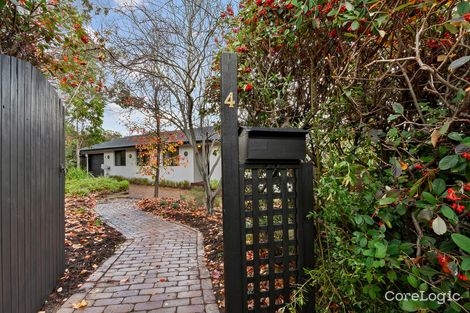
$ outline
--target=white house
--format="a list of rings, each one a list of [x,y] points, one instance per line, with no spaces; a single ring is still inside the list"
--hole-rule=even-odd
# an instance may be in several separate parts
[[[152,176],[144,174],[138,163],[140,163],[140,154],[137,147],[146,143],[146,135],[135,135],[116,139],[81,149],[80,152],[86,169],[95,176],[121,176],[127,178],[146,178],[152,181]],[[182,132],[176,131],[162,133],[170,141],[179,142],[180,144],[172,155],[173,159],[178,160],[178,162],[166,162],[165,166],[161,166],[160,178],[178,182],[187,181],[191,183],[197,183],[202,181],[202,176],[199,171],[195,160],[193,148],[189,145],[186,137]],[[219,157],[220,151],[219,136],[214,131],[212,127],[200,129],[195,129],[197,142],[201,142],[202,134],[215,141],[210,156],[209,166],[211,169]],[[219,159],[211,179],[217,180],[221,180],[221,163]],[[162,160],[168,156],[162,155]]]

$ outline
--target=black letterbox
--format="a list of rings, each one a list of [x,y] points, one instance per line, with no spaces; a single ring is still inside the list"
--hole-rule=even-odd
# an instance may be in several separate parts
[[[305,158],[306,152],[305,139],[307,132],[306,130],[291,128],[248,128],[242,128],[239,132],[239,155],[241,163],[257,163],[261,161],[272,162],[299,162]]]

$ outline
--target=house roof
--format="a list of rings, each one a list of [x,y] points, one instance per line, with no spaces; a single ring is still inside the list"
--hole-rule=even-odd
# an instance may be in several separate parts
[[[123,148],[134,147],[138,145],[142,145],[152,141],[153,138],[156,138],[151,134],[145,134],[139,135],[128,136],[97,144],[87,147],[80,149],[81,153],[98,150],[106,150],[119,148]],[[217,140],[220,138],[219,134],[215,131],[214,127],[205,127],[203,128],[198,128],[194,129],[196,137],[196,141],[202,141],[203,135],[210,140]],[[180,131],[167,131],[162,133],[162,137],[166,137],[166,142],[176,142],[181,141],[184,143],[188,143],[188,139],[184,133]]]

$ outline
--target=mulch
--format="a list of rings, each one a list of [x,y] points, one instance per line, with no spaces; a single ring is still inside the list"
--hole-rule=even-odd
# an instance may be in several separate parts
[[[137,202],[137,206],[144,211],[153,213],[167,220],[179,222],[199,230],[202,234],[204,238],[204,248],[207,261],[207,265],[210,272],[217,302],[221,313],[225,312],[224,280],[223,257],[223,240],[222,213],[221,209],[216,209],[214,215],[208,215],[206,209],[197,206],[195,202],[191,201],[176,200],[169,198],[152,198],[142,200]]]
[[[77,291],[91,274],[108,258],[113,255],[118,245],[124,242],[125,238],[118,231],[102,222],[93,210],[96,205],[96,194],[84,197],[67,197],[65,201],[65,254],[66,268],[64,274],[58,281],[55,289],[48,297],[42,309],[44,311],[48,313],[56,312],[65,301],[69,297]]]

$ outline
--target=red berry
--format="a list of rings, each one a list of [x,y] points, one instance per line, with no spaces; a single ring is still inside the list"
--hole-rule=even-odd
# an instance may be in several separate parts
[[[467,281],[470,279],[463,274],[459,273],[457,276],[459,280],[466,281]]]
[[[253,86],[249,83],[245,86],[244,90],[247,92],[251,91],[253,88]]]
[[[89,38],[85,35],[82,35],[81,37],[81,41],[85,44],[87,44],[89,42]]]
[[[470,13],[465,13],[464,16],[465,21],[470,22]]]

